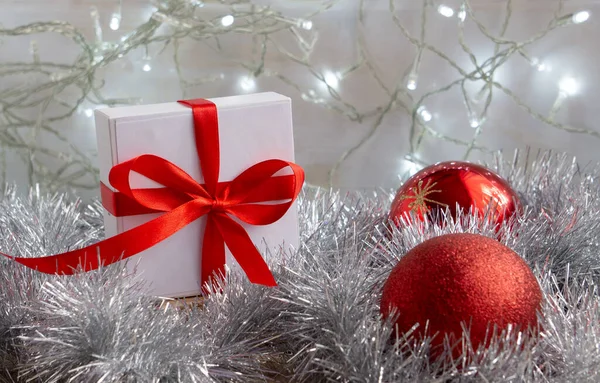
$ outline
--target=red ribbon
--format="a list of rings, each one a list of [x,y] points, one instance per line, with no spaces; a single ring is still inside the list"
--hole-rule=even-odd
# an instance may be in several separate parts
[[[204,215],[207,221],[202,245],[201,264],[201,281],[203,286],[215,273],[224,275],[226,244],[252,283],[275,286],[276,282],[266,263],[245,230],[233,217],[252,225],[269,225],[280,219],[288,210],[300,192],[304,179],[304,171],[294,163],[276,159],[266,160],[250,167],[230,182],[218,183],[220,162],[218,122],[216,105],[208,100],[198,99],[178,102],[192,108],[196,146],[205,183],[201,185],[176,165],[158,156],[145,154],[114,166],[109,173],[109,183],[121,193],[114,193],[111,208],[115,214],[126,215],[166,212],[161,216],[132,229],[85,248],[54,255],[35,258],[8,257],[30,268],[49,274],[74,274],[80,266],[83,271],[93,270],[132,256],[152,247]],[[132,170],[166,187],[157,189],[131,189],[129,177]],[[272,177],[277,171],[290,167],[294,175]],[[110,194],[103,184],[103,197]],[[265,205],[259,202],[272,202]]]

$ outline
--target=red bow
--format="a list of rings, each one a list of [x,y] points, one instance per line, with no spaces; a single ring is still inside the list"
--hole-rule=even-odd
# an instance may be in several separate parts
[[[161,157],[145,154],[114,166],[109,173],[109,180],[112,186],[121,192],[116,199],[125,210],[122,215],[141,214],[151,212],[166,212],[159,217],[127,231],[88,247],[60,254],[36,258],[12,258],[17,262],[47,274],[74,274],[79,265],[85,272],[135,255],[157,244],[192,222],[205,215],[207,220],[202,247],[202,270],[201,281],[203,285],[215,273],[224,273],[226,244],[252,283],[275,286],[276,282],[263,258],[244,229],[232,216],[251,225],[268,225],[277,221],[286,213],[300,192],[304,179],[304,172],[298,165],[286,161],[274,159],[264,161],[250,167],[230,182],[218,184],[220,160],[218,122],[216,105],[207,100],[198,99],[179,102],[192,108],[195,134],[195,141],[205,185],[201,185],[179,167]],[[132,170],[166,187],[158,189],[130,189],[129,176]],[[287,167],[291,168],[293,175],[289,176],[272,177],[275,173]],[[258,204],[258,202],[283,201],[276,204]]]

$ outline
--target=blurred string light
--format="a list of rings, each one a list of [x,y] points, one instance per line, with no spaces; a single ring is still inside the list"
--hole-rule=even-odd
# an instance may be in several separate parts
[[[118,13],[114,13],[112,14],[109,26],[111,30],[115,31],[119,29],[120,27],[121,20],[121,16],[120,12]]]
[[[578,24],[580,24],[587,21],[590,17],[590,13],[591,12],[583,10],[585,11],[580,11],[575,13],[572,17],[572,19],[573,23]]]
[[[450,7],[446,5],[442,4],[443,5],[439,5],[437,9],[438,13],[443,16],[449,18],[454,16],[454,10]]]
[[[142,70],[145,72],[150,72],[152,69],[151,62],[151,58],[149,54],[149,50],[147,44],[145,47],[145,52],[144,56],[142,60]]]
[[[106,106],[107,105],[103,105],[99,104],[101,105],[93,105],[83,108],[78,108],[77,113],[78,114],[83,114],[86,118],[91,119],[94,117],[94,113],[96,109],[105,108]]]
[[[561,79],[558,85],[559,91],[554,103],[550,110],[548,119],[554,121],[557,113],[560,109],[568,97],[576,95],[580,89],[580,83],[574,78],[570,76],[566,76]]]
[[[590,11],[586,10],[583,10],[572,13],[556,18],[554,22],[557,25],[580,24],[585,22],[589,20],[591,16]],[[561,3],[565,2],[563,0]]]
[[[221,23],[224,27],[228,27],[234,24],[235,19],[233,15],[226,15],[221,18]]]
[[[338,113],[349,120],[368,126],[367,133],[357,144],[347,149],[330,171],[330,180],[341,163],[372,137],[391,113],[405,110],[410,117],[409,136],[409,154],[418,158],[425,139],[449,142],[465,149],[465,159],[473,149],[486,153],[490,150],[477,143],[478,135],[484,130],[488,109],[498,93],[505,95],[529,115],[556,129],[599,137],[598,132],[556,122],[552,116],[538,111],[505,84],[496,73],[514,54],[524,56],[534,71],[549,72],[549,62],[529,58],[527,51],[531,45],[548,36],[560,26],[584,24],[593,15],[585,10],[567,14],[562,13],[564,0],[557,0],[556,16],[543,28],[524,41],[512,41],[505,32],[513,13],[511,0],[505,0],[504,20],[500,31],[490,31],[474,13],[469,1],[460,1],[460,7],[434,5],[430,0],[418,2],[422,9],[414,36],[408,27],[416,21],[401,20],[396,7],[400,0],[389,0],[389,11],[396,28],[413,47],[414,58],[397,79],[384,72],[374,56],[364,53],[369,51],[364,34],[368,32],[364,15],[370,11],[369,0],[359,0],[358,15],[359,36],[356,41],[358,56],[343,72],[318,70],[323,61],[313,55],[319,34],[312,20],[332,6],[329,0],[302,17],[293,18],[272,7],[249,0],[236,0],[235,6],[223,4],[222,12],[213,18],[200,17],[195,10],[205,4],[198,0],[151,0],[148,17],[141,23],[113,41],[104,41],[98,10],[93,6],[90,11],[94,36],[91,42],[71,24],[41,21],[11,29],[0,27],[0,37],[52,33],[70,38],[80,50],[77,61],[66,65],[63,61],[54,63],[32,52],[32,60],[19,62],[0,61],[0,84],[18,81],[15,76],[38,79],[46,77],[46,81],[25,83],[19,88],[0,88],[0,129],[7,130],[42,129],[48,134],[61,134],[60,129],[76,111],[89,114],[81,105],[88,102],[112,106],[135,103],[134,98],[112,99],[104,97],[99,69],[150,46],[160,46],[162,54],[172,54],[174,65],[183,93],[209,81],[216,81],[224,77],[217,75],[189,78],[183,73],[179,46],[186,41],[220,41],[220,37],[232,33],[232,27],[239,19],[241,28],[235,28],[236,35],[252,41],[252,51],[262,54],[235,58],[242,68],[258,75],[270,75],[296,90],[303,100]],[[452,137],[452,131],[440,129],[436,113],[425,108],[431,98],[473,83],[482,85],[481,90],[472,97],[465,94],[466,122],[475,128],[468,139]],[[40,153],[60,160],[65,154],[23,139],[17,146],[29,149],[27,157],[36,180],[62,186],[67,184],[96,188],[97,174],[91,159],[73,147],[72,166],[80,166],[82,178],[92,176],[89,183],[52,174]],[[439,29],[440,16],[455,19],[458,25],[458,48],[471,57],[478,57],[480,47],[472,48],[464,37],[465,23],[476,26],[493,50],[488,57],[470,60],[466,65],[444,54],[448,47],[438,47],[428,40],[426,32]],[[346,77],[355,71],[371,79],[377,89],[367,91],[385,95],[380,102],[367,109],[338,91]],[[435,59],[438,66],[449,66],[456,72],[455,81],[444,83],[432,83],[428,77],[420,78],[419,74],[423,57]],[[314,77],[313,82],[291,78],[284,72],[275,72],[267,59],[273,57],[279,63],[292,62]],[[40,110],[38,118],[14,120],[14,116],[25,115],[33,104],[65,109],[58,119]],[[120,7],[109,15],[107,26],[114,31],[123,29]],[[238,87],[246,93],[257,87],[255,75],[238,78]],[[62,90],[74,87],[81,91],[82,98],[67,103]],[[572,87],[557,81],[560,102],[573,94]],[[140,71],[149,72],[153,70],[150,55],[141,60]],[[230,55],[222,42],[213,46],[216,55]],[[314,91],[315,84],[327,87],[328,93]],[[13,144],[0,135],[0,147]],[[419,87],[423,87],[423,92],[412,92]]]
[[[318,96],[316,91],[313,89],[309,89],[308,91],[301,94],[301,98],[305,101],[317,104],[327,103],[326,99]]]
[[[533,58],[532,60],[531,58],[531,64],[534,68],[540,72],[549,72],[552,70],[551,66],[547,63],[541,61],[537,58]]]
[[[323,75],[324,81],[327,86],[336,89],[338,88],[341,75],[339,72],[325,71]]]
[[[239,84],[242,89],[243,90],[247,92],[253,91],[256,87],[256,82],[253,76],[244,76],[240,78]]]
[[[482,123],[480,119],[476,117],[472,117],[470,120],[470,127],[473,128],[478,128],[480,127]]]
[[[466,19],[467,14],[464,2],[463,4],[461,4],[458,14],[456,15],[462,24]]]
[[[580,87],[579,83],[575,78],[567,76],[567,77],[562,78],[559,84],[560,93],[565,97],[574,95],[578,92]]]
[[[433,117],[431,113],[429,112],[425,106],[421,105],[417,110],[418,115],[419,115],[422,120],[422,121],[427,122],[431,121]]]
[[[306,30],[312,30],[313,26],[313,22],[310,20],[300,20],[299,25],[302,28]]]
[[[406,87],[408,90],[412,91],[417,89],[418,81],[418,64],[419,63],[415,62],[407,78]]]
[[[427,23],[427,19],[429,2],[424,0],[421,12],[419,41],[415,42],[411,41],[416,47],[416,53],[410,71],[407,76],[405,85],[407,90],[412,91],[416,90],[418,86],[419,76],[418,74],[422,58],[423,51],[425,42]],[[437,11],[441,13],[440,9],[445,9],[446,6],[440,6]],[[393,4],[393,1],[389,4]]]
[[[109,24],[109,28],[114,31],[118,30],[120,28],[122,16],[122,0],[119,0],[115,11],[112,13]]]
[[[406,86],[408,90],[416,90],[417,88],[417,81],[418,79],[416,75],[413,75],[408,78],[407,84]]]

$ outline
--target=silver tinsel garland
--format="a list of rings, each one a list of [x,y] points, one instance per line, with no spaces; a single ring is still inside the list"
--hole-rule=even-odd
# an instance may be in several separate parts
[[[420,341],[406,334],[398,338],[391,337],[391,325],[379,318],[379,292],[392,267],[409,249],[428,238],[450,232],[471,232],[496,237],[494,229],[475,216],[445,217],[445,224],[387,230],[386,220],[391,194],[386,192],[340,194],[320,189],[306,188],[299,201],[302,247],[273,269],[280,287],[270,289],[249,284],[243,277],[229,275],[227,281],[199,304],[167,305],[143,294],[145,284],[118,264],[104,269],[69,277],[48,276],[25,269],[7,259],[0,261],[0,381],[13,382],[316,382],[327,381],[352,382],[600,382],[600,298],[598,291],[600,260],[600,170],[592,167],[582,169],[569,156],[541,153],[530,165],[528,159],[517,156],[510,164],[501,158],[494,164],[487,164],[505,177],[522,196],[526,211],[503,229],[502,241],[529,262],[544,291],[545,303],[540,318],[540,332],[519,332],[512,328],[494,334],[489,348],[473,350],[466,337],[462,339],[463,356],[453,359],[449,347],[438,359],[430,358],[429,340]],[[84,205],[65,195],[44,195],[34,188],[26,198],[9,189],[0,203],[0,251],[21,256],[37,256],[63,251],[99,241],[103,236],[100,203]]]

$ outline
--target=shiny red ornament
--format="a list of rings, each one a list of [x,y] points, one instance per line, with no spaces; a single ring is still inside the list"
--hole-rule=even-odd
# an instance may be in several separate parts
[[[513,251],[494,239],[475,234],[459,233],[435,237],[419,244],[402,257],[391,273],[383,288],[380,311],[386,319],[394,308],[399,315],[396,324],[396,330],[405,334],[418,322],[416,336],[424,337],[425,324],[429,320],[427,336],[437,335],[431,340],[435,350],[441,344],[446,334],[457,339],[462,335],[461,321],[471,326],[469,336],[475,349],[485,341],[488,324],[497,325],[500,330],[512,323],[524,331],[528,325],[535,326],[542,299],[541,289],[529,266]]]
[[[391,207],[389,218],[397,222],[403,217],[409,219],[409,213],[414,212],[421,220],[440,209],[444,211],[447,207],[455,218],[457,207],[467,213],[476,208],[480,217],[483,217],[487,209],[491,209],[490,216],[498,225],[509,218],[517,211],[521,209],[521,204],[518,196],[505,180],[487,168],[466,162],[451,161],[439,163],[425,168],[414,175],[398,190]]]

